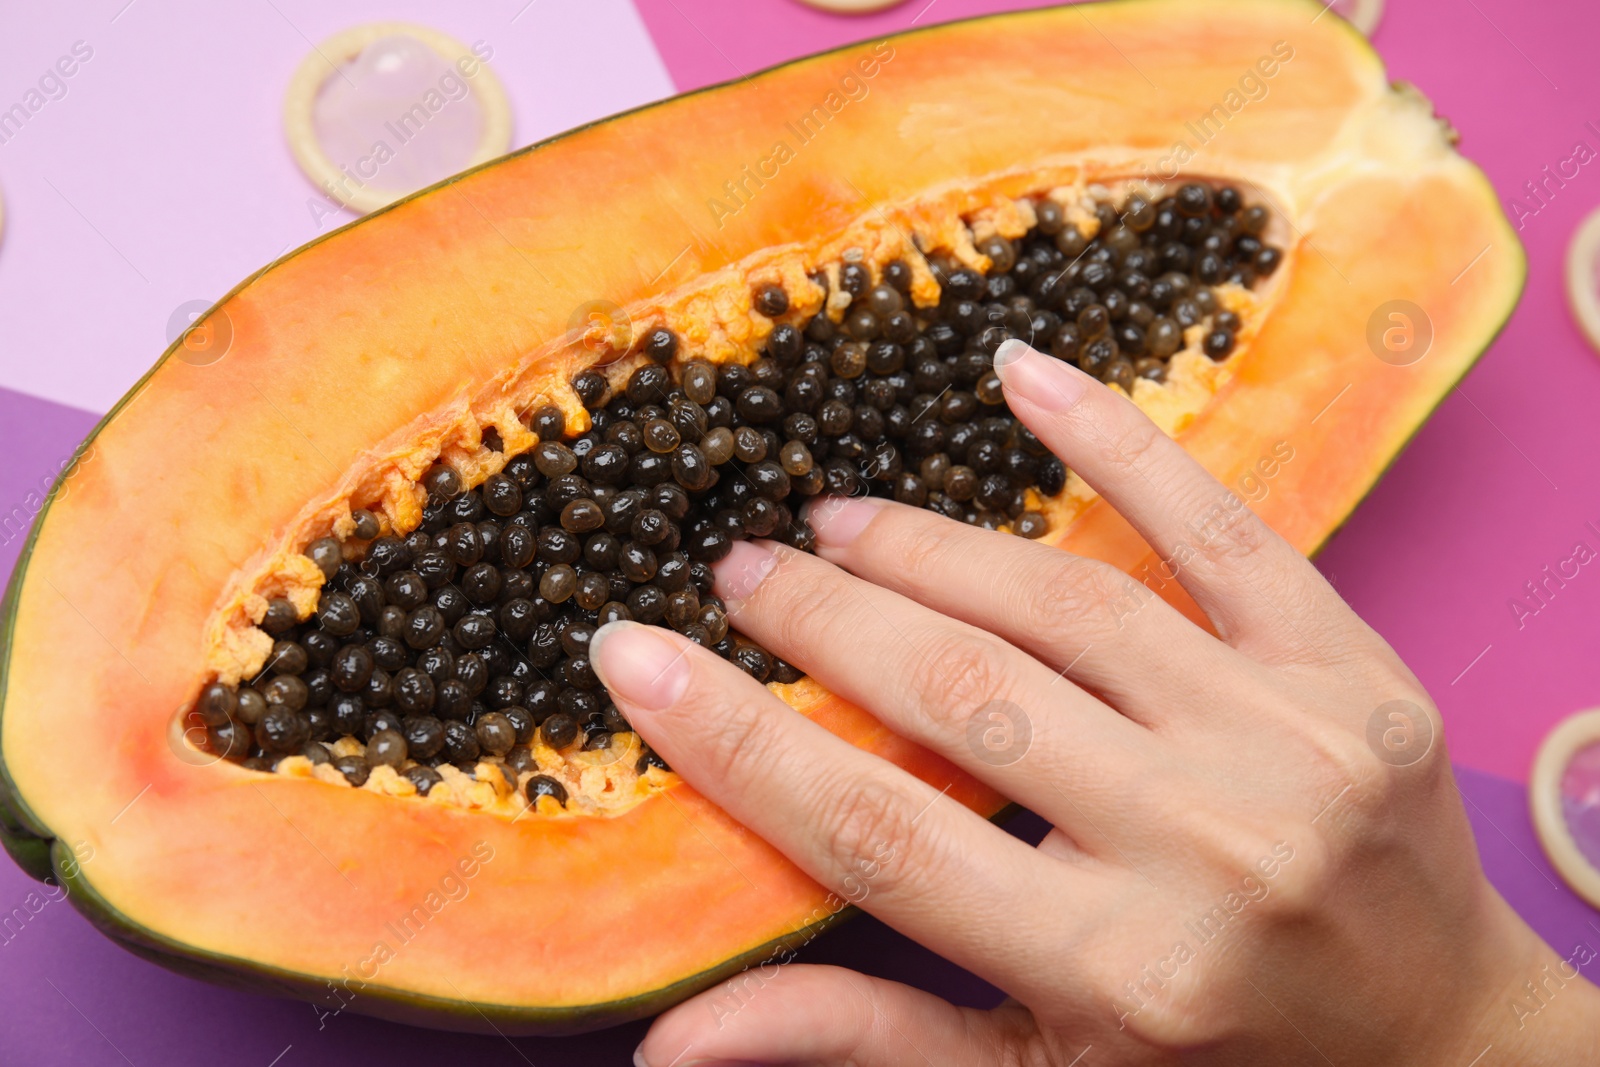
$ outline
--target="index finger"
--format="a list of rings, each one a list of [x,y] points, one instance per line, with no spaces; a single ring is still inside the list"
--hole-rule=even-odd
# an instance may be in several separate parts
[[[705,649],[670,631],[628,621],[604,625],[591,641],[591,660],[614,700],[638,732],[696,789],[782,852],[812,878],[929,947],[995,983],[1014,989],[1045,966],[1038,949],[1056,938],[1038,936],[1038,923],[1063,922],[1068,909],[1056,909],[1024,925],[1015,919],[1038,900],[1064,898],[1062,878],[1088,876],[1084,870],[1049,859],[944,795],[949,783],[930,784],[848,743],[790,708],[758,682]]]

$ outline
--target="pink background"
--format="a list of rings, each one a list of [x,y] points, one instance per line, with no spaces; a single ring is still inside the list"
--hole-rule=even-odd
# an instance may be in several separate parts
[[[164,349],[172,310],[193,299],[213,299],[263,263],[344,219],[313,215],[317,192],[296,170],[283,144],[279,108],[286,80],[312,42],[363,20],[410,18],[495,49],[491,63],[512,97],[517,145],[639,103],[750,72],[797,55],[883,32],[1021,5],[970,0],[914,0],[882,15],[850,19],[817,13],[788,0],[511,0],[432,6],[417,1],[214,5],[192,0],[111,0],[32,7],[0,36],[0,111],[12,105],[78,40],[95,50],[66,88],[0,149],[5,228],[0,243],[0,572],[8,571],[22,539],[14,533],[76,443]],[[1600,162],[1564,185],[1521,230],[1531,264],[1526,296],[1505,332],[1318,559],[1343,596],[1399,650],[1437,698],[1485,862],[1500,888],[1563,954],[1581,938],[1600,945],[1600,917],[1568,894],[1545,864],[1527,823],[1522,786],[1537,740],[1562,716],[1600,703],[1595,620],[1600,617],[1600,563],[1585,567],[1520,627],[1508,603],[1583,540],[1599,551],[1600,471],[1589,426],[1600,403],[1600,366],[1572,324],[1560,288],[1565,243],[1580,219],[1600,203]],[[488,1064],[626,1062],[642,1026],[564,1041],[482,1039],[423,1032],[344,1015],[320,1027],[310,1007],[202,986],[123,954],[64,904],[51,904],[0,949],[0,1061],[73,1064],[423,1062],[474,1057]],[[1600,149],[1600,71],[1592,57],[1600,10],[1579,0],[1529,5],[1511,0],[1393,0],[1374,39],[1394,78],[1416,82],[1462,133],[1461,149],[1482,165],[1507,202],[1582,139]],[[968,1004],[993,1004],[999,994],[866,918],[821,941],[809,959],[840,962],[933,989]],[[22,903],[32,886],[20,872],[0,862],[0,916]],[[1036,837],[1042,827],[1025,817],[1012,829]]]

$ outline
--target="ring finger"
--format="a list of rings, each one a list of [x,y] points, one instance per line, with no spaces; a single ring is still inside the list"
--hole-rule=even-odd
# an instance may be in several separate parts
[[[851,744],[792,710],[763,686],[699,646],[669,631],[636,623],[610,623],[597,632],[591,646],[592,662],[620,708],[656,751],[710,800],[785,854],[812,878],[941,954],[1007,988],[1028,988],[1031,976],[1053,968],[1045,949],[1090,914],[1120,880],[1120,873],[1050,862],[1023,842],[996,829],[934,786]],[[1013,921],[1019,911],[1038,899],[1058,900],[1063,905],[1022,928]],[[757,893],[784,892],[784,888],[751,884]]]

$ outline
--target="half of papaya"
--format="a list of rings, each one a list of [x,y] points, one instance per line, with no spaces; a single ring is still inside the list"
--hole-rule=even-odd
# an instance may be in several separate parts
[[[305,549],[328,538],[356,565],[362,524],[399,536],[428,521],[430,475],[476,487],[537,444],[530,411],[555,408],[570,428],[588,425],[573,376],[598,365],[613,387],[650,356],[640,350],[664,329],[686,357],[749,364],[782,322],[839,321],[851,303],[841,264],[877,281],[898,260],[909,303],[933,320],[954,270],[989,272],[1051,217],[1091,238],[1139,195],[1167,196],[1180,183],[1233,190],[1271,216],[1262,240],[1283,251],[1272,277],[1231,277],[1217,290],[1237,343],[1225,354],[1190,332],[1159,378],[1121,383],[1189,450],[1300,549],[1314,551],[1342,521],[1509,316],[1525,276],[1522,252],[1481,172],[1453,151],[1453,134],[1415,90],[1391,86],[1365,39],[1311,0],[1114,0],[948,24],[824,54],[597,123],[455,177],[303,247],[250,277],[208,312],[212,347],[182,339],[96,429],[39,517],[5,599],[0,765],[7,849],[37,876],[64,879],[78,908],[132,950],[182,971],[417,1023],[510,1033],[579,1031],[647,1014],[816,933],[844,904],[670,773],[646,760],[615,774],[592,752],[582,798],[531,802],[466,772],[423,802],[395,769],[360,789],[305,758],[242,766],[196,744],[191,715],[210,685],[244,685],[275,652],[264,626],[280,600],[302,619],[319,606],[327,578]],[[1074,479],[1028,499],[1056,544],[1117,563],[1199,618],[1142,540]],[[776,688],[799,711],[991,815],[1005,799],[806,680]]]

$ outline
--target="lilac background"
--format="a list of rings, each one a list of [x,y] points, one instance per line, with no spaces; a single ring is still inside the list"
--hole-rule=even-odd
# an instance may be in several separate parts
[[[14,103],[78,39],[95,49],[67,88],[0,149],[6,230],[0,237],[0,574],[9,571],[39,493],[79,440],[165,347],[168,316],[185,301],[215,298],[264,262],[344,219],[311,210],[318,197],[284,150],[278,110],[288,75],[313,42],[357,21],[410,18],[495,49],[491,63],[512,96],[518,145],[668,93],[738,76],[798,54],[894,29],[1018,5],[977,0],[915,0],[884,14],[855,20],[826,16],[787,0],[551,0],[457,3],[280,0],[224,7],[188,0],[110,0],[13,12],[0,39],[0,111]],[[1600,161],[1585,167],[1524,223],[1531,277],[1521,308],[1482,363],[1444,405],[1318,561],[1346,598],[1397,647],[1439,700],[1483,858],[1494,882],[1560,952],[1600,940],[1600,915],[1573,898],[1545,863],[1527,820],[1523,783],[1536,741],[1560,717],[1600,702],[1593,647],[1600,610],[1600,576],[1587,567],[1520,628],[1507,603],[1581,539],[1600,548],[1600,468],[1580,431],[1600,406],[1600,367],[1573,327],[1562,300],[1561,269],[1567,236],[1600,199]],[[95,1065],[222,1062],[267,1065],[361,1062],[626,1063],[644,1024],[578,1039],[510,1041],[426,1032],[345,1015],[320,1024],[309,1006],[215,989],[141,962],[99,936],[65,903],[50,903],[0,950],[0,1062]],[[1415,81],[1463,134],[1462,149],[1483,165],[1507,203],[1581,139],[1600,149],[1600,70],[1591,57],[1600,11],[1582,0],[1393,0],[1375,39],[1393,77]],[[999,994],[866,917],[817,943],[806,956],[912,982],[970,1004],[991,1004]],[[0,916],[21,905],[35,884],[0,862]],[[1027,815],[1012,828],[1033,839],[1043,828]]]

